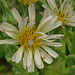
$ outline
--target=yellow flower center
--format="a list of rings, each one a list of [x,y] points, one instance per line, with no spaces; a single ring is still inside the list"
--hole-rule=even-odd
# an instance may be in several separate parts
[[[67,20],[63,18],[67,18],[63,16],[66,16],[63,14],[59,14],[61,13],[57,14],[58,16],[57,22],[58,21],[62,21],[62,25],[64,25],[67,21]]]
[[[66,17],[64,13],[62,13],[58,12],[58,8],[54,8],[56,9],[52,12],[55,14],[57,14],[58,18],[57,17],[57,21],[61,21],[63,26],[64,24],[65,26],[65,23],[69,20],[64,19],[67,18],[68,13],[66,13]],[[57,4],[57,6],[58,6],[58,5]]]
[[[41,39],[37,39],[39,37],[42,35],[38,33],[35,33],[35,30],[37,28],[31,27],[28,29],[22,32],[20,37],[21,44],[24,44],[25,46],[29,43],[31,43],[29,42],[31,40],[31,42],[33,42],[33,45],[34,45],[40,42],[41,41]],[[37,40],[36,39],[37,39]]]
[[[38,0],[19,0],[19,1],[24,3],[25,4],[37,3],[35,2]]]

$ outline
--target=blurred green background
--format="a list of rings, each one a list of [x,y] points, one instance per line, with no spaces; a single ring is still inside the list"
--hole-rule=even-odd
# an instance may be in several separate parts
[[[26,70],[24,70],[22,66],[22,62],[21,62],[18,64],[13,63],[11,60],[12,55],[13,55],[18,48],[18,46],[8,45],[0,45],[0,75],[75,75],[75,28],[73,27],[69,27],[65,26],[67,31],[66,31],[64,39],[63,37],[62,40],[58,41],[60,40],[55,40],[60,42],[64,45],[60,48],[54,48],[54,49],[59,55],[60,56],[56,59],[54,59],[54,62],[50,65],[46,65],[48,64],[44,63],[45,65],[45,68],[41,70],[40,70],[36,68],[35,67],[35,71],[34,73],[30,73],[28,74]],[[6,0],[6,4],[4,1],[5,4],[3,5],[0,1],[0,24],[3,20],[4,21],[14,24],[12,25],[17,25],[17,22],[14,20],[12,19],[15,17],[11,17],[10,13],[11,14],[10,8],[11,10],[13,7],[17,8],[17,9],[20,13],[22,17],[23,18],[29,14],[27,14],[27,10],[26,6],[25,6],[22,4],[17,1],[19,0]],[[42,12],[44,10],[41,5],[42,5],[42,2],[39,1],[35,4],[36,8],[36,14],[37,26],[39,22],[42,17],[39,13],[40,11]],[[61,27],[58,28],[50,32],[50,34],[57,33],[55,32],[60,33],[65,34],[61,31],[63,31]],[[3,39],[10,38],[7,35],[0,31],[0,40]],[[75,0],[68,0],[73,3],[74,11],[75,9]],[[60,0],[56,0],[57,3]],[[8,5],[9,7],[6,6]]]

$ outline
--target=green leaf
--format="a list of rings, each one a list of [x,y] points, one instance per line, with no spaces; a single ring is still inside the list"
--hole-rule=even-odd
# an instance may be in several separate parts
[[[67,61],[65,62],[67,62],[67,66],[70,67],[74,65],[75,65],[75,55],[73,54],[72,54],[67,57]]]
[[[73,32],[72,35],[72,45],[71,54],[75,54],[75,32]]]
[[[75,65],[69,68],[67,68],[67,75],[75,75]]]

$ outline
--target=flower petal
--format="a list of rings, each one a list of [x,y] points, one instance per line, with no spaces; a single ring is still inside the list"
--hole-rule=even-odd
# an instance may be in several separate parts
[[[17,28],[10,24],[5,22],[3,22],[1,28],[3,31],[4,32],[9,36],[15,39],[18,39],[19,37],[19,30],[18,32]]]
[[[42,27],[42,32],[45,33],[46,33],[62,25],[62,22],[61,21],[57,21],[59,22],[55,22],[54,24],[50,24],[49,22],[49,25]]]
[[[28,23],[27,28],[28,28],[34,25],[35,23],[35,21]]]
[[[65,35],[59,34],[54,34],[49,36],[48,35],[48,39],[59,39],[63,37]]]
[[[37,29],[38,31],[44,24],[48,25],[47,24],[52,18],[51,14],[50,16],[49,16],[40,22],[40,23]]]
[[[29,21],[31,22],[35,21],[35,8],[33,4],[31,3],[29,6],[28,11],[29,9]]]
[[[6,39],[4,40],[0,40],[0,44],[17,44],[19,42],[16,40],[10,39]]]
[[[36,32],[44,36],[47,35],[45,33],[41,32]]]
[[[34,63],[32,59],[32,63],[30,67],[29,65],[27,68],[28,72],[34,72]]]
[[[39,39],[43,38],[41,39],[48,37],[48,35],[44,34],[46,33],[40,32],[35,33],[38,34],[38,33],[42,35],[42,36],[39,37],[35,40]]]
[[[75,28],[75,21],[74,23],[68,22],[69,23],[64,23],[68,26],[74,26]]]
[[[43,44],[50,46],[57,47],[61,47],[63,45],[61,43],[53,42],[46,42]]]
[[[42,36],[36,39],[36,40],[41,39],[47,38],[48,36],[49,35],[46,35]]]
[[[26,18],[21,21],[18,26],[19,28],[19,30],[20,32],[25,29],[27,24],[28,18],[27,16]]]
[[[47,64],[51,64],[53,61],[51,57],[44,51],[41,49],[40,52],[41,56],[43,59]]]
[[[12,61],[16,63],[19,63],[21,60],[23,52],[24,46],[21,46],[12,57]]]
[[[44,68],[44,66],[41,59],[40,55],[39,50],[38,48],[35,48],[34,57],[35,62],[36,66],[40,69]]]
[[[31,66],[32,62],[32,49],[31,51],[28,47],[29,54],[28,52],[27,63],[27,67]]]
[[[58,54],[50,48],[44,45],[40,46],[45,49],[52,57],[57,58],[58,56]]]
[[[42,27],[42,29],[46,29],[47,28],[53,24],[56,22],[54,21],[57,21],[58,16],[53,16],[52,18],[45,23],[44,24]]]
[[[4,22],[2,22],[2,28],[5,30],[10,31],[14,31],[15,33],[19,33],[18,29],[14,26],[8,23]]]
[[[53,10],[57,7],[55,1],[56,0],[47,0],[48,3],[52,10]]]
[[[61,5],[60,9],[59,9],[61,12],[61,14],[64,7],[67,0],[64,0],[64,1]]]
[[[23,68],[26,69],[27,63],[27,59],[28,53],[26,49],[24,52],[23,63]]]
[[[9,31],[11,32],[5,31],[6,34],[11,37],[18,40],[19,39],[19,35],[18,35],[14,32]]]
[[[19,24],[22,20],[22,19],[19,13],[15,7],[14,9],[13,7],[12,12],[14,16],[18,22]]]

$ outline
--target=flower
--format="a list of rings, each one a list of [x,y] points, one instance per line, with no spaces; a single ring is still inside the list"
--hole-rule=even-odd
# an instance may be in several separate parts
[[[60,2],[59,6],[55,3],[55,0],[47,0],[48,3],[48,5],[45,3],[46,6],[44,6],[45,7],[45,15],[47,13],[47,15],[51,15],[52,14],[52,15],[57,15],[58,16],[57,21],[61,21],[62,22],[62,25],[75,26],[75,11],[73,11],[73,7],[72,7],[72,4],[70,4],[68,0],[64,0],[62,4],[61,0],[59,0]],[[48,6],[48,5],[50,5]],[[50,6],[50,8],[49,7]]]
[[[34,72],[34,61],[36,65],[39,69],[45,68],[44,67],[43,63],[41,59],[42,58],[47,64],[51,64],[53,61],[51,57],[57,58],[58,56],[58,54],[49,47],[47,46],[59,47],[63,45],[60,43],[55,42],[54,43],[55,39],[59,39],[64,35],[59,34],[55,35],[57,34],[51,35],[47,35],[46,33],[58,27],[62,24],[59,20],[59,22],[56,21],[58,17],[56,16],[52,17],[51,15],[45,18],[43,17],[38,26],[38,27],[35,26],[36,22],[35,24],[35,9],[33,4],[31,3],[28,8],[29,14],[29,21],[27,16],[26,18],[22,20],[22,19],[18,12],[14,7],[12,10],[12,12],[14,16],[18,22],[19,23],[18,25],[19,31],[17,28],[10,24],[5,22],[4,21],[0,27],[3,31],[4,32],[9,36],[13,38],[14,39],[10,39],[0,40],[0,44],[7,44],[20,45],[20,47],[12,57],[12,61],[16,63],[19,63],[21,61],[23,52],[24,52],[23,62],[23,66],[25,70],[27,67],[28,72]],[[34,59],[33,61],[33,57],[34,55]]]
[[[38,1],[36,0],[19,0],[19,2],[23,2],[24,4],[28,4],[35,3]]]

